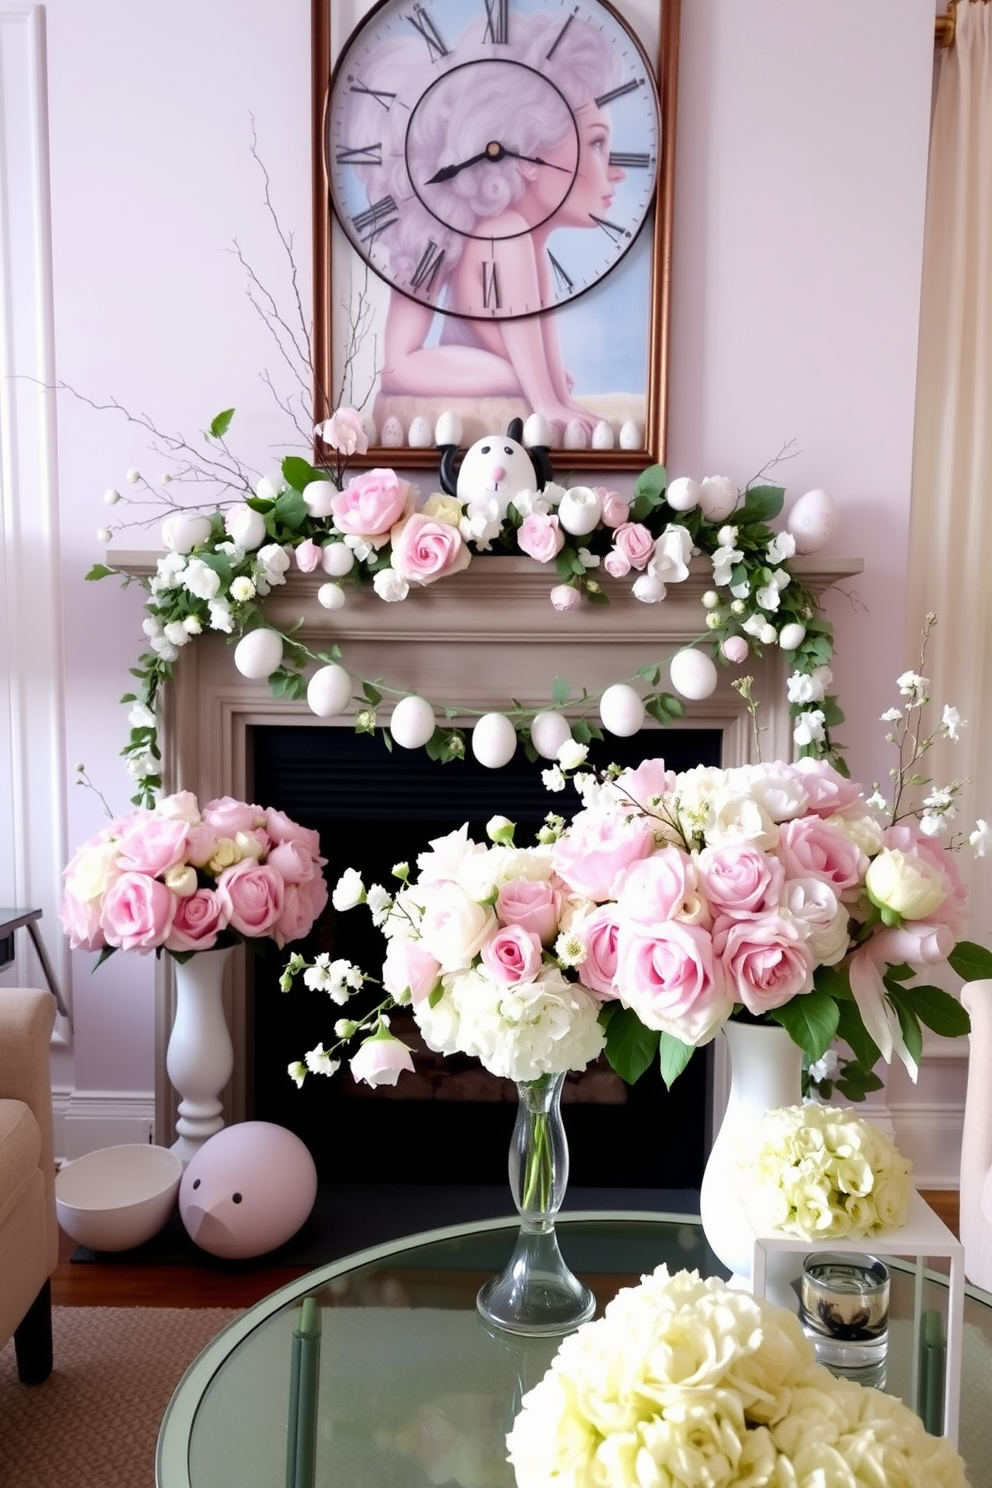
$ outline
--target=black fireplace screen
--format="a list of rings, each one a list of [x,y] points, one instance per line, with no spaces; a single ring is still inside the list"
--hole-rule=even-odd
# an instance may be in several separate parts
[[[308,1144],[323,1181],[500,1184],[506,1180],[507,1151],[516,1108],[516,1087],[483,1071],[474,1059],[434,1056],[419,1043],[414,1022],[394,1016],[392,1028],[415,1049],[416,1074],[401,1076],[397,1086],[374,1089],[355,1082],[345,1067],[331,1078],[311,1075],[298,1090],[286,1067],[321,1041],[328,1047],[342,1009],[298,980],[292,992],[281,994],[277,981],[287,955],[273,951],[248,960],[253,986],[248,1024],[248,1113],[253,1119],[273,1121],[294,1131]],[[529,762],[521,750],[503,770],[488,770],[471,759],[442,766],[420,751],[387,750],[382,740],[339,727],[253,727],[249,739],[249,795],[318,830],[331,888],[347,866],[359,869],[365,882],[393,887],[392,866],[404,860],[413,865],[430,840],[468,823],[473,836],[485,841],[485,822],[498,813],[517,822],[517,843],[528,844],[549,810],[569,817],[580,803],[574,789],[549,794],[541,779],[542,763]],[[572,1183],[580,1186],[697,1188],[705,1157],[708,1058],[697,1056],[669,1093],[654,1068],[629,1087],[601,1060],[581,1074],[568,1075],[563,1098]],[[590,762],[632,764],[659,754],[672,769],[721,763],[718,730],[667,730],[592,745]],[[353,960],[374,976],[381,964],[385,944],[363,906],[339,915],[330,905],[309,938],[290,947],[311,956],[321,951]]]

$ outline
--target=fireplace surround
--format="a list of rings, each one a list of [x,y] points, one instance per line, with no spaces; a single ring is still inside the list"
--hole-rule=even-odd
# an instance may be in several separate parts
[[[371,590],[349,591],[345,608],[330,614],[316,600],[322,576],[294,573],[266,599],[266,619],[283,631],[301,622],[297,634],[314,651],[339,643],[344,664],[355,674],[455,707],[453,722],[471,723],[467,710],[508,707],[513,699],[529,709],[548,704],[556,676],[595,696],[610,682],[631,679],[643,665],[663,664],[702,633],[701,593],[712,583],[709,561],[694,559],[689,578],[655,606],[636,602],[623,581],[603,580],[611,604],[557,613],[548,601],[553,578],[528,558],[479,557],[465,570],[396,604],[383,603]],[[191,789],[202,801],[224,794],[253,799],[253,731],[273,727],[353,729],[353,718],[317,719],[303,702],[272,697],[266,682],[247,681],[235,669],[231,647],[221,634],[200,638],[181,653],[163,703],[161,735],[165,789]],[[731,681],[745,669],[721,668],[717,689],[705,701],[687,704],[687,716],[673,728],[716,732],[723,766],[741,765],[757,757],[751,719]],[[784,656],[772,648],[746,666],[761,704],[763,758],[791,757],[792,747]],[[226,1119],[234,1121],[250,1117],[250,1024],[245,999],[232,994],[245,981],[244,950],[239,948],[227,993],[227,1007],[235,1048],[235,1069],[224,1099]],[[156,1141],[169,1142],[175,1124],[175,1097],[165,1072],[165,1051],[174,1008],[169,958],[161,958],[156,1020]],[[790,567],[815,595],[861,570],[861,561],[817,556],[792,559]],[[154,572],[156,553],[132,550],[108,555],[114,567],[140,578]],[[727,1075],[718,1058],[713,1065],[712,1107],[722,1111]],[[637,736],[642,755],[665,752],[650,725]],[[458,762],[437,767],[449,773],[460,769]],[[380,721],[389,722],[388,692]]]

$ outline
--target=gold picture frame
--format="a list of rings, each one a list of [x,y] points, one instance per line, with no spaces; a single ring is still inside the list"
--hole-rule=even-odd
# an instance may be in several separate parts
[[[355,464],[424,468],[438,465],[433,430],[437,415],[451,406],[461,417],[464,444],[506,427],[507,418],[530,411],[498,400],[478,400],[481,422],[475,429],[462,401],[406,395],[398,402],[378,388],[378,357],[385,317],[384,298],[389,292],[351,248],[331,208],[325,144],[327,109],[336,58],[349,39],[335,34],[346,8],[337,0],[312,0],[312,131],[314,424],[319,425],[341,402],[361,407],[380,433],[393,411],[404,437],[374,444]],[[666,451],[676,115],[681,0],[656,0],[658,20],[657,79],[661,133],[654,204],[630,252],[602,282],[572,304],[554,312],[563,327],[572,314],[573,353],[568,366],[599,365],[598,353],[581,317],[598,313],[600,326],[609,325],[610,350],[630,344],[629,364],[643,367],[643,384],[610,401],[603,417],[613,434],[613,446],[569,450],[570,458],[584,469],[639,471],[653,462],[664,463]],[[361,24],[377,7],[355,0],[356,23]],[[419,415],[419,440],[406,442]],[[624,418],[625,399],[641,418]],[[318,437],[314,454],[319,463],[324,449]],[[618,316],[616,306],[621,300],[625,310]],[[638,308],[646,302],[646,317]],[[626,24],[633,24],[625,7]]]

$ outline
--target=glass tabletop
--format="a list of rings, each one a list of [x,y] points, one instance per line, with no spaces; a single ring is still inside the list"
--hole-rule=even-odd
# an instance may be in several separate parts
[[[489,1330],[474,1307],[478,1288],[508,1261],[519,1224],[516,1218],[455,1226],[369,1249],[311,1272],[257,1304],[223,1331],[192,1364],[173,1396],[160,1431],[156,1465],[157,1488],[419,1488],[450,1483],[460,1488],[513,1488],[513,1473],[505,1459],[505,1438],[524,1394],[543,1376],[559,1344],[559,1338],[523,1338]],[[697,1215],[584,1213],[560,1216],[556,1226],[565,1260],[596,1294],[600,1311],[616,1292],[661,1264],[725,1276],[706,1244]],[[969,1287],[966,1291],[960,1448],[974,1485],[992,1481],[992,1296]],[[911,1379],[913,1284],[894,1275],[886,1389],[908,1400]],[[939,1306],[940,1276],[928,1279],[929,1306]]]

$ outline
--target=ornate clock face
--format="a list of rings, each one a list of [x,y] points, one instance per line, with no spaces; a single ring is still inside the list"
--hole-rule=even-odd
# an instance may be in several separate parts
[[[638,41],[612,7],[596,0],[381,0],[346,43],[332,79],[326,116],[326,163],[332,208],[355,251],[390,287],[447,315],[475,320],[512,320],[552,310],[593,288],[625,256],[650,212],[660,163],[660,115],[653,71]]]

